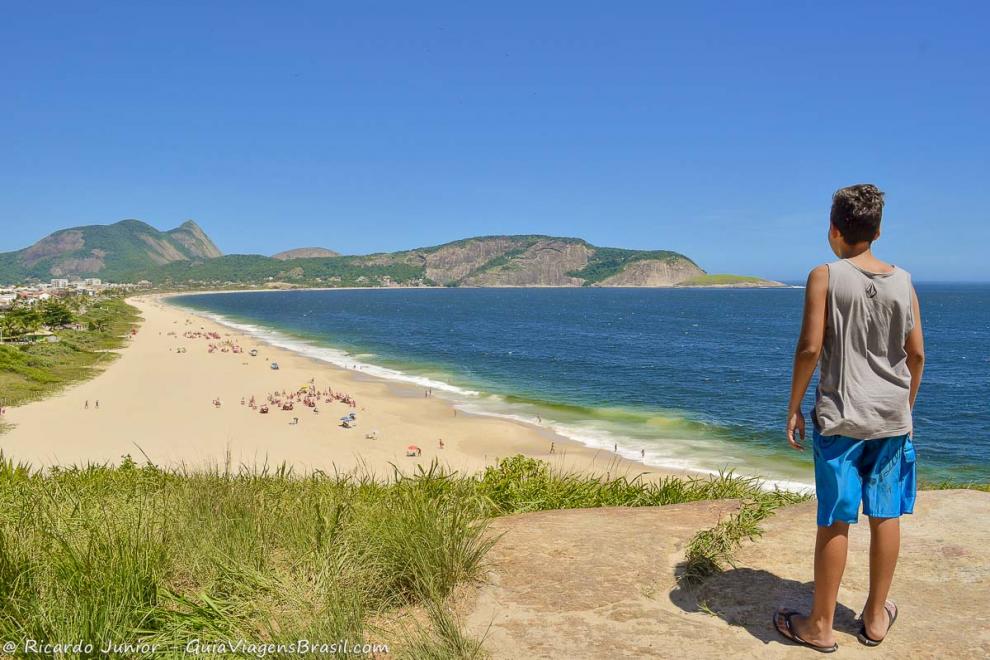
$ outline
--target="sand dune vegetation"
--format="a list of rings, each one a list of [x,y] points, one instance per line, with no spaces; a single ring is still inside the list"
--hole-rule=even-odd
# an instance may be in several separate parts
[[[725,475],[704,479],[668,478],[656,483],[555,472],[541,461],[520,457],[507,459],[472,478],[435,466],[408,477],[396,472],[389,481],[374,480],[354,474],[296,476],[286,467],[251,472],[223,469],[190,473],[137,464],[128,457],[117,466],[56,467],[43,474],[5,459],[0,466],[0,636],[9,639],[129,640],[155,646],[158,653],[179,652],[191,639],[245,639],[286,644],[298,639],[343,640],[358,644],[384,644],[404,657],[478,657],[482,640],[465,637],[448,600],[456,587],[482,577],[487,552],[497,538],[486,530],[492,516],[547,509],[610,506],[652,506],[707,499],[735,498],[764,510],[801,497],[761,490],[757,481]],[[722,561],[739,535],[732,535],[711,554],[696,558],[708,567]]]

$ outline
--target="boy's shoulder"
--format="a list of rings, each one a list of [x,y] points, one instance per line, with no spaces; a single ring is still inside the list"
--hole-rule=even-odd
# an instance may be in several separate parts
[[[813,289],[819,289],[823,287],[827,289],[829,278],[829,272],[831,264],[822,264],[812,269],[809,274],[807,280],[806,287],[809,291]]]

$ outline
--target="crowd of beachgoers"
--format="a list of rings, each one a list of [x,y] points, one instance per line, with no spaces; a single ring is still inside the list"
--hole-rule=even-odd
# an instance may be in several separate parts
[[[181,336],[187,339],[202,339],[208,341],[208,352],[212,354],[216,352],[227,353],[240,354],[244,352],[243,348],[234,340],[227,338],[223,338],[219,333],[211,331],[186,331]],[[174,337],[178,336],[176,332],[172,331],[167,334]],[[176,352],[184,352],[184,350],[180,350]]]
[[[239,404],[261,414],[268,414],[272,409],[286,411],[294,411],[297,404],[310,409],[315,414],[319,414],[319,404],[323,403],[330,404],[335,402],[344,404],[353,409],[357,408],[357,402],[352,396],[344,392],[335,391],[331,388],[317,389],[314,380],[295,391],[277,390],[266,393],[263,399],[259,399],[254,395],[242,396]],[[214,407],[219,408],[223,404],[219,396],[212,401]],[[356,418],[356,414],[352,411],[348,417],[352,420]]]
[[[319,404],[341,403],[353,409],[349,414],[341,418],[341,426],[348,429],[356,426],[356,416],[357,401],[348,393],[334,390],[330,387],[317,388],[314,378],[294,391],[282,389],[270,391],[260,398],[253,394],[242,396],[239,404],[260,414],[267,414],[274,410],[293,412],[298,404],[309,409],[315,414],[320,414]],[[181,336],[186,339],[201,340],[208,342],[208,354],[220,353],[243,354],[245,351],[237,341],[217,332],[200,329],[184,331]],[[222,407],[222,401],[219,396],[212,399],[212,405],[216,408]],[[186,349],[180,346],[174,349],[176,353],[184,353]],[[166,335],[178,338],[178,333],[171,331]],[[258,353],[257,349],[252,349],[249,354],[255,357]],[[270,363],[271,368],[277,369],[277,363]],[[293,417],[293,423],[298,423],[298,417]]]

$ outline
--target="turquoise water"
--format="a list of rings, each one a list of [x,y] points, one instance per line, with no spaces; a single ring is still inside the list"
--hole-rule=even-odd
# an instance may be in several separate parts
[[[781,430],[788,396],[792,350],[800,326],[803,289],[392,289],[234,293],[183,296],[174,300],[282,345],[343,366],[359,364],[365,372],[430,387],[467,412],[536,420],[581,443],[618,451],[652,465],[710,471],[729,468],[782,481],[811,482],[810,456],[787,449]],[[923,285],[918,285],[926,331],[928,364],[916,414],[915,440],[924,478],[990,481],[990,285]]]

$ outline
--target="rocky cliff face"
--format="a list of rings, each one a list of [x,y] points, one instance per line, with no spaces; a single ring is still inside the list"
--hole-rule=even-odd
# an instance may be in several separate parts
[[[671,286],[703,274],[703,270],[686,257],[677,253],[664,251],[641,251],[596,247],[580,239],[533,235],[482,237],[462,240],[435,247],[388,254],[379,254],[356,258],[358,263],[368,267],[387,267],[399,264],[422,268],[425,282],[448,286],[507,287],[641,286],[648,287]]]
[[[657,260],[644,260],[631,262],[620,272],[599,282],[594,286],[613,287],[666,287],[675,285],[706,273],[694,263],[686,260],[680,260],[663,261]]]
[[[580,243],[549,239],[539,241],[502,264],[495,265],[481,272],[466,277],[460,281],[461,285],[494,287],[503,286],[519,287],[534,286],[581,286],[584,280],[568,274],[585,268],[594,249],[590,246]]]
[[[426,277],[435,282],[446,285],[459,282],[477,269],[519,247],[519,241],[513,237],[506,236],[459,241],[423,251],[415,251],[413,261],[419,260],[425,268]]]
[[[202,229],[193,220],[188,220],[177,228],[166,232],[170,237],[185,247],[185,255],[179,258],[216,258],[223,254]]]

